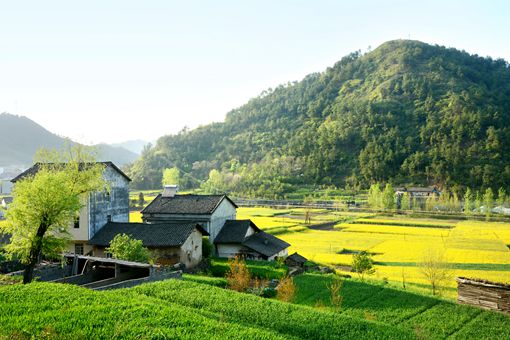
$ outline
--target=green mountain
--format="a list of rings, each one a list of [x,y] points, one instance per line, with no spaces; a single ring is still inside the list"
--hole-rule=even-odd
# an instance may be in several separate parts
[[[0,166],[20,165],[25,166],[32,164],[34,155],[38,149],[42,147],[49,148],[60,148],[66,143],[66,139],[50,132],[40,125],[25,117],[3,113],[0,116]],[[100,160],[110,160],[119,165],[123,165],[134,162],[138,156],[132,152],[120,147],[116,147],[105,144],[100,144],[96,146]]]
[[[321,73],[310,74],[301,81],[286,84],[266,91],[246,104],[229,112],[224,122],[212,124],[160,138],[154,147],[145,151],[130,171],[137,187],[144,188],[160,187],[162,168],[176,166],[185,174],[184,182],[190,184],[207,179],[211,169],[217,169],[208,183],[213,187],[227,185],[227,189],[256,195],[271,192],[278,196],[296,184],[365,186],[374,181],[392,181],[397,184],[434,184],[451,187],[493,188],[510,186],[510,69],[507,61],[481,57],[454,49],[430,45],[417,41],[397,40],[387,42],[368,54],[352,53]]]

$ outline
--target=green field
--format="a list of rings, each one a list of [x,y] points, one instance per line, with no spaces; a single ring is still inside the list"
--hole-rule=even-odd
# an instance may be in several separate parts
[[[352,262],[352,253],[365,250],[375,254],[376,270],[373,280],[388,280],[395,286],[401,286],[403,276],[407,287],[420,292],[428,292],[428,283],[418,269],[417,263],[421,261],[424,252],[429,248],[444,249],[446,258],[450,262],[452,269],[452,279],[445,285],[443,295],[454,299],[456,292],[455,276],[480,278],[498,282],[510,283],[510,223],[445,219],[415,218],[404,216],[382,216],[374,214],[313,209],[311,225],[305,225],[303,209],[274,209],[261,207],[259,208],[238,208],[238,219],[251,218],[261,229],[274,234],[291,244],[289,252],[297,251],[312,261],[336,267],[341,271]],[[336,221],[329,230],[318,230],[313,227],[331,221]]]
[[[248,294],[234,292],[218,287],[224,285],[224,279],[186,275],[184,280],[169,280],[121,290],[98,292],[70,285],[41,283],[0,287],[0,338],[60,338],[65,339],[88,338],[147,338],[228,339],[352,339],[369,338],[386,339],[441,338],[450,337],[456,339],[476,338],[505,339],[510,333],[510,319],[502,314],[484,311],[421,295],[352,280],[344,280],[342,290],[343,302],[339,310],[330,306],[328,286],[334,276],[328,275],[306,274],[295,278],[297,294],[293,303],[285,303]]]

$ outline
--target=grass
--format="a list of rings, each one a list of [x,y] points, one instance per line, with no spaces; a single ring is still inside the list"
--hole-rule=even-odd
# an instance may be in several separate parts
[[[283,277],[287,272],[287,267],[283,265],[279,265],[277,262],[257,261],[251,260],[247,260],[246,264],[251,275],[258,278],[263,279],[279,279]],[[229,269],[228,264],[228,260],[221,258],[212,258],[210,261],[210,271],[212,276],[219,278],[223,278]]]
[[[48,283],[33,283],[29,285],[16,285],[0,288],[0,337],[15,338],[61,338],[65,339],[86,338],[147,338],[224,339],[335,339],[339,338],[352,339],[367,338],[390,339],[408,339],[416,337],[412,331],[375,321],[369,321],[335,313],[258,297],[199,283],[176,280],[167,280],[122,290],[97,292],[74,286]]]

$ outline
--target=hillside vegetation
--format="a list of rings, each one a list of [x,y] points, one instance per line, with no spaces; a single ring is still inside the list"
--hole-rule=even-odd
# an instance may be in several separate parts
[[[175,166],[183,170],[183,186],[196,186],[209,178],[209,191],[222,190],[242,193],[249,196],[282,196],[297,184],[367,186],[370,182],[391,180],[398,183],[437,184],[452,187],[469,186],[474,189],[508,187],[510,181],[510,69],[507,62],[473,55],[455,49],[429,45],[418,41],[397,40],[385,43],[373,51],[365,54],[357,52],[350,54],[323,72],[309,75],[299,82],[288,83],[266,91],[246,104],[228,113],[224,122],[215,123],[161,138],[153,148],[145,151],[129,172],[138,188],[155,188],[160,186],[162,169]]]

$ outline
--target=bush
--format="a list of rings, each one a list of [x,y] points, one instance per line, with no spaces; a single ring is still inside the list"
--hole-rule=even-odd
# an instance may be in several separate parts
[[[226,275],[227,285],[230,289],[240,292],[244,292],[248,290],[251,278],[247,267],[243,259],[237,256],[235,258],[228,261],[229,269]]]
[[[202,254],[203,258],[209,258],[213,253],[214,248],[208,237],[203,237],[202,240]]]
[[[117,234],[114,238],[110,243],[110,247],[107,248],[106,251],[110,252],[114,258],[129,261],[144,262],[148,262],[149,258],[149,250],[142,245],[142,241],[134,239],[129,236],[125,234]]]
[[[291,302],[294,298],[296,290],[296,287],[294,283],[292,278],[289,276],[285,276],[280,282],[277,287],[277,299],[281,301],[287,302]]]

